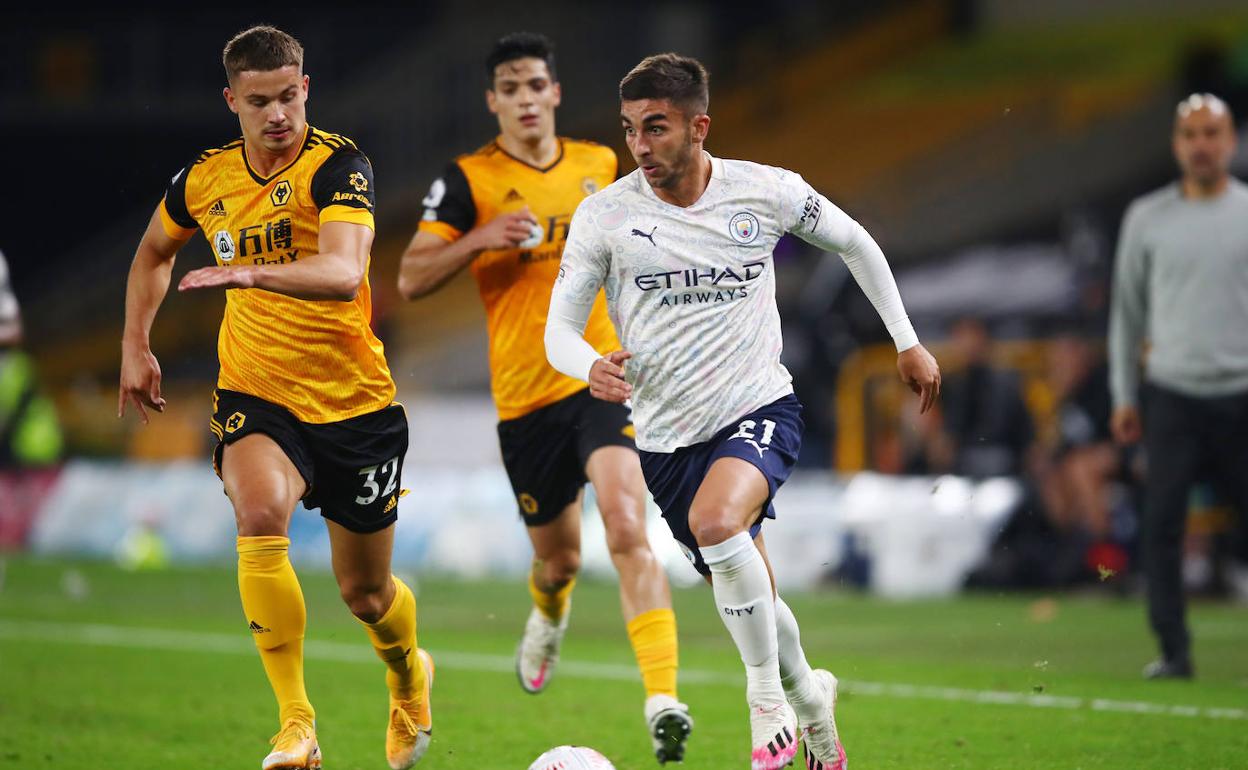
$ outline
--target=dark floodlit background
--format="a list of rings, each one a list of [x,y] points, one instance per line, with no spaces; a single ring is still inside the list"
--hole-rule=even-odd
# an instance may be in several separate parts
[[[221,292],[167,296],[151,334],[169,408],[146,426],[115,417],[126,276],[139,238],[170,177],[202,151],[236,139],[240,127],[223,102],[222,45],[244,27],[271,22],[305,44],[312,125],[354,138],[375,165],[378,225],[370,276],[374,318],[411,424],[393,565],[419,593],[421,641],[438,659],[438,736],[423,768],[523,768],[546,748],[571,741],[600,748],[622,770],[654,766],[596,502],[586,493],[582,573],[557,685],[536,701],[515,687],[512,655],[529,606],[524,579],[532,555],[498,451],[481,300],[467,273],[420,302],[401,302],[395,287],[400,256],[422,215],[421,199],[448,160],[492,141],[498,127],[484,105],[486,51],[506,31],[540,30],[558,44],[559,132],[613,146],[631,172],[618,121],[617,82],[644,55],[671,50],[700,57],[711,71],[711,153],[793,168],[861,222],[887,253],[911,318],[944,370],[944,394],[936,412],[923,416],[896,378],[896,355],[877,316],[838,258],[786,237],[775,252],[785,362],[807,411],[801,464],[779,494],[765,538],[778,583],[799,619],[810,660],[842,677],[838,720],[855,768],[1240,768],[1248,668],[1248,560],[1244,519],[1205,485],[1192,492],[1184,555],[1198,673],[1196,682],[1141,682],[1140,669],[1156,652],[1144,605],[1138,546],[1144,457],[1110,442],[1105,340],[1116,236],[1127,202],[1177,178],[1169,144],[1176,102],[1195,90],[1221,94],[1248,127],[1248,9],[1243,0],[835,0],[377,3],[101,3],[86,12],[28,3],[0,23],[0,243],[22,314],[23,340],[0,351],[0,767],[155,767],[244,766],[265,752],[274,710],[235,593],[234,516],[208,461]],[[344,770],[380,763],[381,669],[333,586],[325,525],[300,505],[291,520],[291,553],[308,601],[307,670],[329,763]],[[700,583],[651,504],[648,538],[669,574],[680,624],[681,694],[697,717],[688,766],[728,766],[744,755],[740,662]],[[212,258],[198,235],[178,256],[173,280]],[[1248,137],[1243,129],[1234,173],[1248,177]]]
[[[827,544],[821,568],[791,579],[806,586],[831,581],[905,594],[978,585],[1040,587],[1112,584],[1107,590],[1134,591],[1140,457],[1109,444],[1104,356],[1109,282],[1117,229],[1127,201],[1176,177],[1168,143],[1174,104],[1189,91],[1214,91],[1248,115],[1248,8],[1237,2],[1140,0],[986,0],[780,1],[765,3],[493,3],[288,5],[257,11],[231,4],[96,10],[73,16],[30,10],[8,17],[0,36],[0,117],[6,155],[1,243],[24,317],[24,342],[59,429],[4,500],[4,547],[104,555],[124,550],[135,521],[158,536],[173,559],[217,558],[229,554],[230,517],[207,464],[209,392],[216,373],[215,338],[224,298],[213,293],[167,297],[152,333],[170,409],[146,427],[114,417],[125,278],[134,247],[170,176],[198,153],[238,136],[237,122],[222,101],[221,45],[255,21],[278,24],[305,44],[311,124],[353,137],[377,169],[378,230],[371,272],[376,324],[412,422],[408,511],[433,498],[445,513],[474,511],[514,537],[497,547],[515,559],[477,557],[483,571],[524,564],[525,546],[498,461],[489,396],[483,312],[467,274],[426,300],[402,304],[395,289],[398,259],[421,214],[420,199],[447,160],[490,141],[497,128],[484,107],[484,54],[497,35],[516,29],[540,30],[556,41],[565,101],[557,116],[560,132],[612,145],[631,171],[617,123],[616,83],[641,56],[670,49],[700,57],[712,73],[710,152],[794,168],[867,227],[889,255],[912,319],[946,371],[946,394],[936,416],[920,418],[896,379],[884,329],[838,259],[788,239],[776,251],[787,363],[807,411],[807,433],[791,506]],[[1237,523],[1211,491],[1194,495],[1188,576],[1191,590],[1223,595],[1236,590]],[[977,513],[958,551],[905,559],[897,576],[883,566],[906,539],[862,536],[903,513],[911,534],[942,513]],[[399,558],[416,566],[460,571],[472,556],[437,557],[438,524],[426,522],[400,541]],[[174,276],[210,260],[199,238],[180,254]],[[219,523],[192,537],[184,529],[191,514]],[[74,524],[84,500],[91,501],[91,528]]]

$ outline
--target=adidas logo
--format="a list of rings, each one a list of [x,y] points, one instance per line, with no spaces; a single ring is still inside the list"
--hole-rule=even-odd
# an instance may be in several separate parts
[[[249,624],[249,630],[254,634],[271,633],[271,629],[262,626],[252,619]]]
[[[515,201],[524,200],[524,197],[516,190],[512,187],[502,201],[505,203],[510,203]]]
[[[218,199],[210,208],[208,212],[209,216],[226,216],[227,212],[222,200]]]
[[[393,495],[392,495],[384,508],[383,513],[387,513],[394,509],[397,504],[397,498]]]
[[[781,733],[777,733],[772,741],[767,744],[767,748],[773,757],[777,756],[790,744],[794,743],[796,740],[786,725]]]

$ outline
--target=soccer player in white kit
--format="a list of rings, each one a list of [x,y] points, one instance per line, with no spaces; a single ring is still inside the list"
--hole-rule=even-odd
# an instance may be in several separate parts
[[[880,315],[897,346],[899,373],[928,410],[939,393],[940,373],[935,359],[919,344],[882,251],[864,229],[793,172],[748,162],[714,158],[702,148],[709,129],[707,73],[699,61],[669,53],[643,59],[620,83],[621,115],[627,143],[639,169],[583,200],[573,218],[548,316],[544,345],[553,367],[589,383],[592,396],[615,402],[631,400],[644,476],[669,526],[697,568],[711,582],[719,613],[745,662],[752,738],[751,769],[780,769],[795,759],[798,735],[803,735],[810,770],[844,770],[847,761],[833,721],[837,680],[830,672],[810,668],[801,647],[797,620],[775,591],[761,531],[762,520],[776,517],[771,501],[797,459],[803,426],[790,375],[780,362],[781,338],[772,253],[777,240],[787,232],[842,257]],[[601,286],[624,349],[601,355],[581,337],[594,299]]]

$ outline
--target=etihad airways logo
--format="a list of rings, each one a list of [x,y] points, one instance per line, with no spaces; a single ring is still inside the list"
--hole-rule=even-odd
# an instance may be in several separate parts
[[[662,290],[658,304],[661,308],[727,302],[745,298],[749,293],[749,284],[760,277],[765,272],[765,262],[757,261],[734,267],[695,268],[642,274],[634,278],[634,284],[644,292]]]
[[[763,274],[766,263],[759,261],[744,264],[738,267],[713,267],[704,269],[692,268],[662,272],[639,274],[634,279],[635,285],[644,292],[663,289],[683,289],[732,287],[737,288],[758,278]]]

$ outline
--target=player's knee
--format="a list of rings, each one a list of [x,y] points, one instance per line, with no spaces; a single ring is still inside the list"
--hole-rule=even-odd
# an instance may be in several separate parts
[[[640,508],[627,500],[620,504],[601,507],[608,550],[613,557],[648,548],[645,529],[644,508]]]
[[[241,537],[285,536],[290,513],[280,502],[260,500],[261,501],[243,501],[235,505],[235,514],[238,533]]]
[[[742,525],[728,508],[709,507],[698,509],[691,509],[689,513],[689,527],[695,539],[699,546],[709,546],[718,544],[723,542],[744,530]]]
[[[573,580],[579,572],[581,564],[581,556],[578,550],[566,549],[553,554],[543,561],[542,575],[546,587],[553,590],[558,590]]]
[[[341,581],[340,586],[340,593],[344,602],[352,613],[361,620],[367,623],[375,623],[381,619],[388,608],[385,601],[385,594],[388,581],[380,581],[375,583],[371,581]]]

